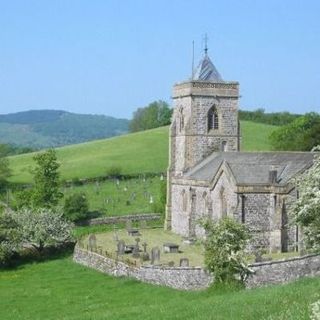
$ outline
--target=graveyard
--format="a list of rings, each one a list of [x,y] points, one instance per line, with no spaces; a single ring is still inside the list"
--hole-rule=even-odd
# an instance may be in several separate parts
[[[114,216],[128,214],[153,212],[153,207],[159,200],[160,183],[165,180],[163,173],[152,177],[146,177],[143,175],[133,178],[128,179],[118,178],[108,179],[104,181],[97,181],[84,184],[74,183],[62,189],[63,193],[67,196],[78,192],[85,193],[89,200],[89,210],[99,215]]]
[[[116,229],[108,232],[88,235],[81,240],[79,244],[82,248],[91,251],[137,266],[144,265],[173,266],[186,266],[199,267],[204,265],[203,248],[201,242],[196,242],[191,245],[180,236],[160,228],[148,228],[141,226],[143,228],[133,228],[131,225],[124,229]]]

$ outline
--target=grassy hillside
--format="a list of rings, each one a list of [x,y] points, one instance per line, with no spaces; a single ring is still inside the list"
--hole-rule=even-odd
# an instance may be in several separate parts
[[[105,175],[109,167],[116,166],[121,167],[124,174],[128,174],[152,172],[164,172],[168,164],[168,127],[163,127],[155,129],[121,136],[113,138],[57,148],[58,159],[61,163],[61,173],[63,179],[94,177]],[[271,150],[270,146],[268,142],[268,135],[277,127],[245,121],[241,122],[242,134],[242,150],[249,151],[254,151]],[[32,158],[33,154],[27,154],[11,157],[10,161],[13,174],[10,181],[17,182],[31,182],[31,176],[29,172],[33,164]]]
[[[32,110],[28,111],[2,115],[0,115],[0,143],[7,143],[20,146],[36,148],[55,147],[103,138],[119,135],[127,132],[129,121],[125,119],[118,119],[101,115],[78,114],[57,110]]]
[[[311,309],[310,305],[319,299],[320,278],[305,279],[289,285],[279,286],[236,292],[228,292],[220,290],[211,290],[196,292],[186,292],[140,283],[136,281],[124,278],[114,278],[73,263],[70,258],[66,258],[42,263],[26,265],[15,270],[4,271],[0,272],[0,319],[27,320],[48,319],[110,319],[114,320],[139,319],[213,319],[217,320],[222,319],[287,319],[296,320],[310,319]]]

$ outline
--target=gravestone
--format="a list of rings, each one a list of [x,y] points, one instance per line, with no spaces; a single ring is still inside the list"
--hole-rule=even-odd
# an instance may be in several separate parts
[[[160,261],[160,251],[159,247],[153,247],[151,250],[151,264],[155,264],[153,263],[158,262]]]
[[[97,245],[96,236],[93,234],[92,233],[89,237],[89,250],[92,251],[96,251],[97,249]]]
[[[180,261],[179,265],[181,266],[179,267],[189,267],[189,259],[187,258],[181,258]]]
[[[152,204],[154,203],[153,197],[154,196],[150,195],[149,203]]]
[[[117,255],[123,255],[125,252],[125,242],[123,240],[119,240],[121,241],[118,241],[117,246]]]
[[[118,231],[116,230],[116,226],[114,226],[113,231],[113,239],[116,241],[120,240],[119,239],[118,235]]]
[[[164,179],[164,178],[163,174],[161,174],[160,179],[162,182]]]
[[[133,249],[132,256],[134,258],[139,258],[140,256],[140,250],[139,246],[140,238],[137,238],[135,239],[136,243]]]
[[[163,244],[164,253],[179,253],[179,245],[172,243],[167,243]]]

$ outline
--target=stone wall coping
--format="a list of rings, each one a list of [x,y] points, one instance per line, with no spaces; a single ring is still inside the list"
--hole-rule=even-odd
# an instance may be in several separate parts
[[[303,260],[309,258],[319,256],[320,258],[320,253],[316,253],[312,254],[309,254],[301,256],[294,257],[290,258],[286,258],[277,260],[273,260],[262,262],[258,262],[251,264],[247,265],[250,267],[257,267],[267,265],[265,266],[269,265],[285,263],[295,261]]]
[[[161,215],[157,213],[138,213],[140,214],[136,214],[117,216],[108,216],[90,219],[84,220],[77,223],[80,226],[87,225],[110,224],[116,222],[125,222],[129,220],[135,221],[148,220],[157,220],[161,218]]]
[[[190,271],[194,270],[205,271],[205,269],[199,266],[191,267],[180,267],[174,266],[176,267],[162,266],[144,265],[143,264],[140,268],[146,269],[161,270],[190,270]]]

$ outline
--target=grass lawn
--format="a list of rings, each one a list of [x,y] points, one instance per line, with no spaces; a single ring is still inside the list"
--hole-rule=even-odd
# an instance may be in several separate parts
[[[63,179],[70,180],[73,178],[85,178],[96,177],[106,175],[108,168],[115,166],[122,168],[122,174],[137,174],[150,172],[157,173],[166,171],[168,164],[168,126],[112,138],[57,148],[57,155],[61,165],[61,175]],[[271,149],[268,140],[269,134],[277,127],[273,126],[255,123],[247,121],[241,121],[242,141],[242,145],[241,149],[244,151],[266,151]],[[9,158],[13,176],[9,179],[13,182],[29,183],[33,180],[30,171],[34,164],[32,158],[34,153],[15,156]]]
[[[197,292],[185,292],[147,284],[124,278],[114,278],[73,263],[70,257],[40,263],[28,264],[16,269],[0,272],[0,319],[25,320],[62,319],[66,320],[83,319],[110,319],[114,320],[139,319],[193,319],[201,320],[216,319],[236,319],[295,320],[310,319],[311,304],[320,299],[320,278],[304,279],[287,285],[235,292],[211,289]]]

